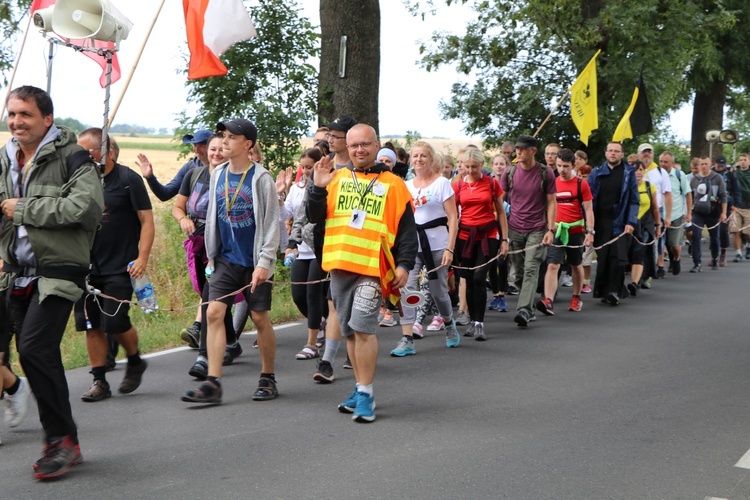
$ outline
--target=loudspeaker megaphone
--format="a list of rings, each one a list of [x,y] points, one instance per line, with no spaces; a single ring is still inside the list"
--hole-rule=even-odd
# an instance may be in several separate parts
[[[52,18],[54,9],[54,5],[46,8],[37,10],[33,16],[33,21],[35,26],[45,32],[52,31]]]
[[[722,130],[719,136],[719,142],[728,144],[732,144],[737,142],[739,138],[737,131],[730,129],[725,129],[727,130]]]
[[[127,38],[132,27],[132,23],[123,15],[107,0],[58,0],[53,7],[52,22],[53,31],[64,38],[89,38],[97,40],[118,42]]]
[[[721,132],[718,130],[710,130],[706,132],[706,141],[711,142],[717,141],[719,139]]]

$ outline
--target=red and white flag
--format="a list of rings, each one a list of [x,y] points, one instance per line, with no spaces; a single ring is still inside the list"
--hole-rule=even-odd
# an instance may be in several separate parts
[[[87,39],[70,39],[69,41],[75,45],[105,49],[113,49],[115,46],[114,42],[109,42]],[[106,57],[93,52],[84,51],[83,54],[97,63],[102,69],[102,73],[99,81],[103,89],[106,85],[106,65],[107,67]],[[121,73],[119,62],[117,54],[113,54],[112,63],[111,84],[120,79]],[[32,15],[37,10],[49,7],[55,4],[56,0],[33,0],[30,11]]]
[[[255,28],[242,0],[183,0],[188,46],[190,53],[188,76],[190,80],[214,76],[222,76],[227,74],[228,70],[218,57],[233,44],[258,36]]]

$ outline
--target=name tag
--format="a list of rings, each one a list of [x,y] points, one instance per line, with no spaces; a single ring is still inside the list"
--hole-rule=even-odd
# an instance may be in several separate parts
[[[351,218],[350,217],[349,227],[360,230],[362,229],[367,215],[367,212],[357,208],[353,210]]]

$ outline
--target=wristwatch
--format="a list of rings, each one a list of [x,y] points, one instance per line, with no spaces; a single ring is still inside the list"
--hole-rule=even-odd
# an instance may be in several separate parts
[[[585,231],[586,233],[587,234],[595,235],[595,230],[593,229],[588,229]]]
[[[510,241],[510,238],[503,238],[501,241],[507,242],[509,245]]]

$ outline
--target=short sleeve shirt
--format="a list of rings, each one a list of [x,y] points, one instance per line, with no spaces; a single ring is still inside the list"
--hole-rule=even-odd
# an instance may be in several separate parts
[[[425,188],[417,189],[414,185],[414,179],[406,181],[406,185],[413,198],[415,209],[414,217],[417,225],[421,225],[446,216],[444,202],[454,197],[454,192],[449,180],[441,176]],[[432,251],[442,250],[448,247],[448,229],[444,226],[433,228],[425,230]],[[419,251],[422,251],[420,243]]]
[[[208,168],[203,168],[195,182],[192,190],[190,184],[194,171],[192,170],[184,177],[179,192],[179,194],[187,197],[187,214],[194,220],[201,220],[205,221],[207,214],[207,210],[209,195],[210,172]]]
[[[114,169],[104,177],[104,199],[105,205],[100,229],[96,235],[92,252],[94,256],[94,275],[112,275],[126,272],[128,264],[138,257],[141,225],[137,212],[141,210],[151,210],[152,206],[142,177],[131,169],[117,163]],[[122,173],[118,169],[126,169],[128,186],[123,185]]]
[[[556,222],[573,223],[583,219],[583,208],[580,201],[578,193],[578,184],[579,180],[575,177],[566,181],[558,177],[556,180],[556,189],[557,211]],[[581,180],[581,197],[584,202],[593,200],[593,198],[590,188],[586,180]],[[576,226],[569,229],[569,234],[585,233],[585,227],[581,226]]]
[[[457,205],[461,210],[461,226],[485,226],[497,218],[494,209],[493,190],[495,199],[504,194],[497,180],[493,177],[483,175],[477,182],[468,182],[464,179],[453,184],[453,188],[456,198]],[[468,239],[470,231],[463,230],[459,231],[459,239]],[[487,234],[489,238],[499,238],[499,231],[495,230]]]
[[[654,167],[647,172],[649,181],[652,186],[652,189],[656,191],[657,195],[657,203],[660,209],[664,206],[664,193],[671,192],[672,190],[672,185],[666,170],[659,167]]]
[[[555,174],[550,168],[537,163],[535,167],[525,171],[519,163],[516,167],[513,177],[513,188],[511,194],[511,209],[508,223],[510,229],[523,233],[538,231],[546,228],[545,215],[547,208],[547,195],[556,193]],[[508,192],[509,185],[508,180],[509,168],[503,173],[500,184],[504,192]],[[542,179],[541,168],[547,168],[546,192],[542,192]]]

